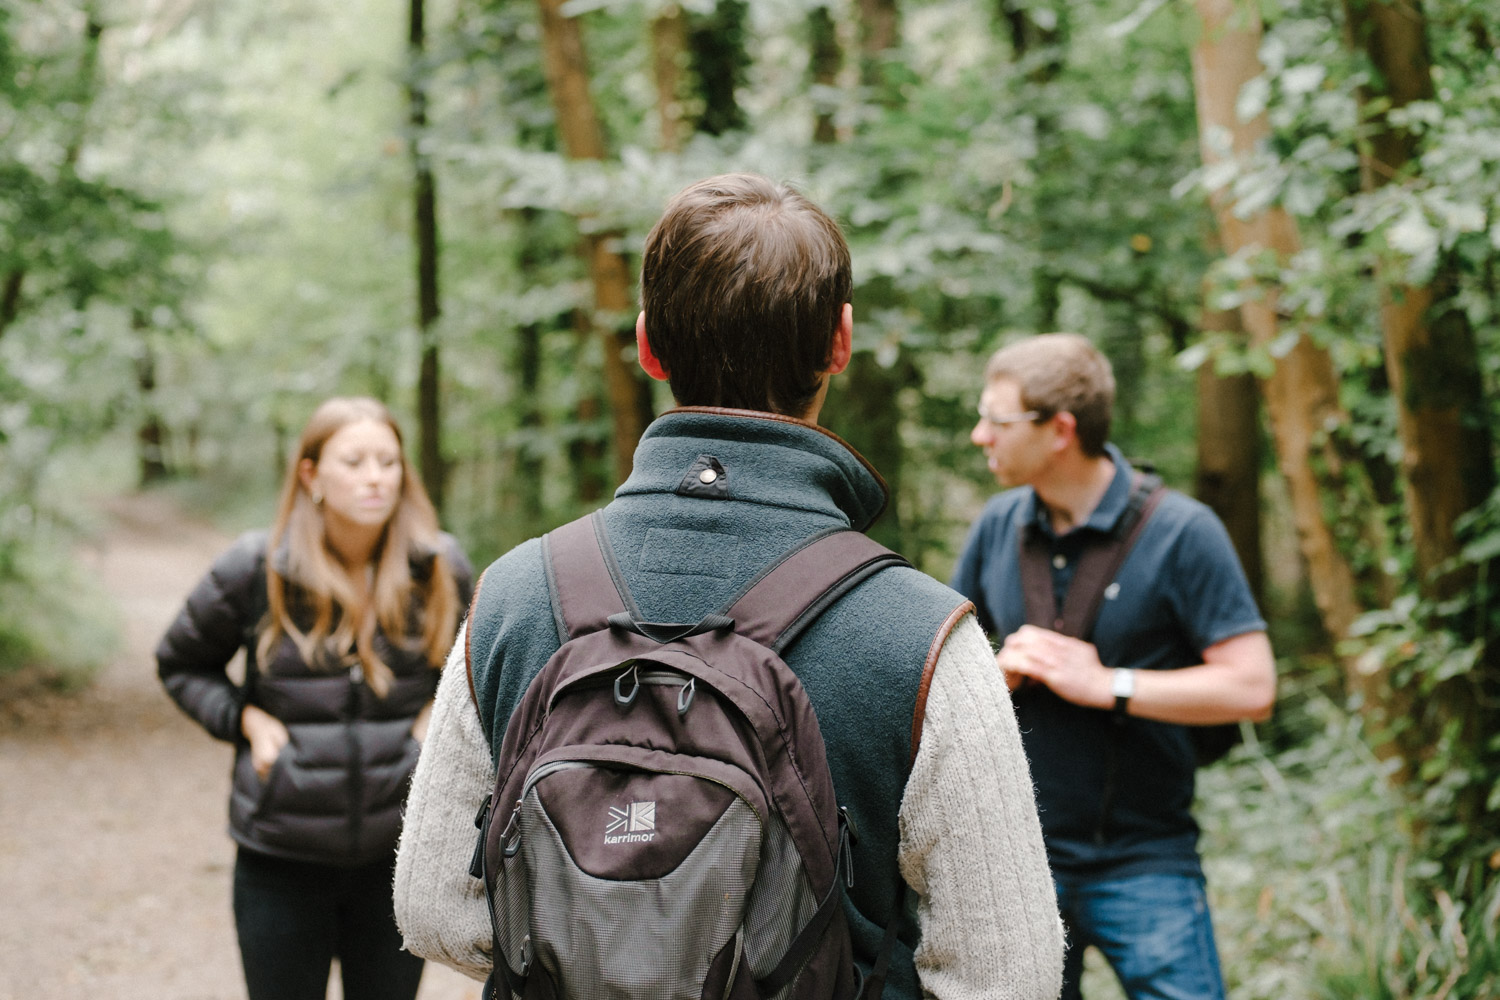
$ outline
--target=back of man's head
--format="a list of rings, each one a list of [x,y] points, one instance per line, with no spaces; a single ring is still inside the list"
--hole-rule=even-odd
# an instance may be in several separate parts
[[[1027,338],[1001,348],[991,356],[985,371],[985,384],[1001,380],[1011,381],[1018,387],[1022,406],[1046,419],[1059,412],[1072,412],[1077,422],[1077,436],[1083,453],[1093,457],[1102,455],[1109,435],[1116,384],[1109,361],[1085,336],[1072,333],[1050,333]]]
[[[719,406],[802,416],[812,402],[830,360],[833,338],[852,288],[850,251],[837,225],[827,214],[795,190],[754,174],[727,174],[697,182],[675,196],[645,241],[640,293],[650,351],[666,370],[674,398],[681,405]]]

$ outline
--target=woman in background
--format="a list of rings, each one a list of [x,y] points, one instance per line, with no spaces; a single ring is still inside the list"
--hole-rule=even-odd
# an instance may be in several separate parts
[[[213,736],[237,744],[229,808],[231,835],[238,844],[232,903],[250,1000],[320,1000],[325,996],[332,958],[339,958],[345,1000],[411,1000],[417,992],[423,961],[403,950],[392,915],[391,875],[404,798],[425,729],[438,676],[470,594],[472,570],[453,538],[439,531],[433,506],[404,456],[401,432],[384,404],[369,398],[334,398],[319,406],[308,422],[286,475],[274,527],[242,536],[195,588],[157,649],[159,675],[174,701]],[[240,647],[246,650],[245,682],[236,686],[225,668]]]

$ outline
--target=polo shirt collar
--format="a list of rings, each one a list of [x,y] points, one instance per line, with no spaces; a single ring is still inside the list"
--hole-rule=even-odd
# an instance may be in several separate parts
[[[1107,442],[1104,449],[1115,465],[1115,474],[1103,497],[1085,522],[1072,531],[1089,530],[1102,534],[1111,534],[1128,506],[1133,478],[1133,469],[1116,446]],[[1030,508],[1026,516],[1029,523],[1048,537],[1055,537],[1050,518],[1033,489],[1029,500]]]

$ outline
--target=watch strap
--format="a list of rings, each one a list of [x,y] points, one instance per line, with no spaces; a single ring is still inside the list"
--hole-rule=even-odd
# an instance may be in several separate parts
[[[1113,711],[1118,715],[1124,715],[1128,713],[1128,703],[1134,693],[1135,685],[1135,672],[1129,668],[1115,668],[1112,675],[1112,692],[1115,696]]]

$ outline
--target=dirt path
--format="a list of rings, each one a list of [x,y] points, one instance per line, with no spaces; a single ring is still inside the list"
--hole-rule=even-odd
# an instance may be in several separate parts
[[[224,830],[231,750],[208,737],[173,706],[157,683],[151,651],[188,591],[230,539],[186,519],[161,497],[135,497],[110,505],[110,530],[85,557],[119,607],[126,629],[124,650],[87,691],[67,697],[40,690],[0,689],[0,1000],[70,1000],[82,996],[108,996],[117,1000],[241,1000],[245,997],[229,904],[233,846]],[[478,985],[455,973],[429,964],[418,1000],[478,1000]]]

